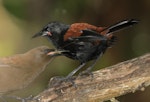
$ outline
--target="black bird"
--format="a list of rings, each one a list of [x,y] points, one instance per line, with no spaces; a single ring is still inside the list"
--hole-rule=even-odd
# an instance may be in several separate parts
[[[107,27],[97,27],[93,25],[91,25],[87,23],[76,23],[69,25],[64,24],[59,22],[53,22],[49,23],[39,32],[32,37],[34,38],[40,36],[44,36],[49,39],[58,50],[64,50],[69,52],[65,52],[62,54],[72,59],[77,60],[81,63],[80,66],[75,69],[70,73],[68,75],[66,78],[67,79],[71,78],[75,73],[79,70],[89,61],[93,60],[93,64],[92,64],[84,71],[80,74],[91,74],[91,70],[95,64],[98,59],[105,53],[106,49],[113,45],[113,44],[116,40],[116,37],[112,34],[115,32],[124,28],[129,27],[133,25],[138,23],[138,21],[133,19],[129,19],[131,20],[124,20],[111,26]]]

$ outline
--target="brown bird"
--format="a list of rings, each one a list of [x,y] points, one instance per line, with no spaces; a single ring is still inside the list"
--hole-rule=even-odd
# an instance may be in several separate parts
[[[52,59],[56,56],[61,54],[61,51],[56,51],[53,49],[48,49],[50,48],[46,46],[43,46],[39,47],[32,49],[29,51],[23,54],[19,54],[12,56],[8,57],[0,58],[0,95],[3,95],[8,93],[9,92],[24,88],[25,87],[31,83],[46,67]],[[46,54],[49,53],[49,55]]]

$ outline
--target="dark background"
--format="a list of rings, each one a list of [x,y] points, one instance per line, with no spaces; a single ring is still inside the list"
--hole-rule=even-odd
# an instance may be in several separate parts
[[[118,37],[117,43],[110,49],[108,49],[104,55],[96,65],[94,69],[95,70],[116,64],[123,61],[142,55],[149,52],[150,50],[149,44],[150,42],[150,0],[1,0],[0,3],[0,56],[8,56],[19,53],[23,53],[28,50],[35,47],[43,45],[46,45],[52,48],[54,47],[44,38],[40,37],[42,38],[31,39],[32,35],[36,33],[46,24],[50,21],[60,21],[69,24],[76,22],[86,22],[98,26],[108,26],[121,20],[133,18],[139,20],[140,20],[139,24],[131,28],[126,29],[114,34]],[[76,61],[74,61],[65,57],[57,57],[52,63],[51,62],[45,72],[40,75],[30,86],[23,90],[17,92],[13,94],[25,97],[31,95],[35,95],[42,91],[46,86],[50,77],[58,75],[59,76],[63,75],[64,76],[66,75],[80,64]],[[129,94],[121,97],[118,99],[122,102],[150,102],[150,88],[146,88],[145,92],[139,91],[133,94]]]

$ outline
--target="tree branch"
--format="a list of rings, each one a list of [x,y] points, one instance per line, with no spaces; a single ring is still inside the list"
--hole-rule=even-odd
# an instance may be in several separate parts
[[[87,77],[81,76],[83,77],[77,77],[75,80],[75,84],[78,86],[76,87],[70,85],[72,84],[68,83],[63,83],[60,85],[56,87],[51,87],[47,89],[38,95],[33,98],[32,101],[28,101],[31,102],[102,102],[108,100],[114,100],[114,97],[117,97],[131,92],[135,92],[137,90],[142,90],[146,87],[150,85],[150,54],[147,54],[140,57],[130,60],[117,64],[113,66],[109,67],[93,72],[94,76],[94,77],[91,81],[91,76]]]

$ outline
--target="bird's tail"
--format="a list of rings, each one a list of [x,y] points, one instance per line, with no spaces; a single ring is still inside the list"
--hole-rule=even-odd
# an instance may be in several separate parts
[[[108,34],[113,33],[127,27],[133,26],[133,25],[138,23],[140,21],[137,20],[132,19],[128,20],[124,20],[120,22],[106,28],[101,32],[105,32],[106,35],[110,35]]]

